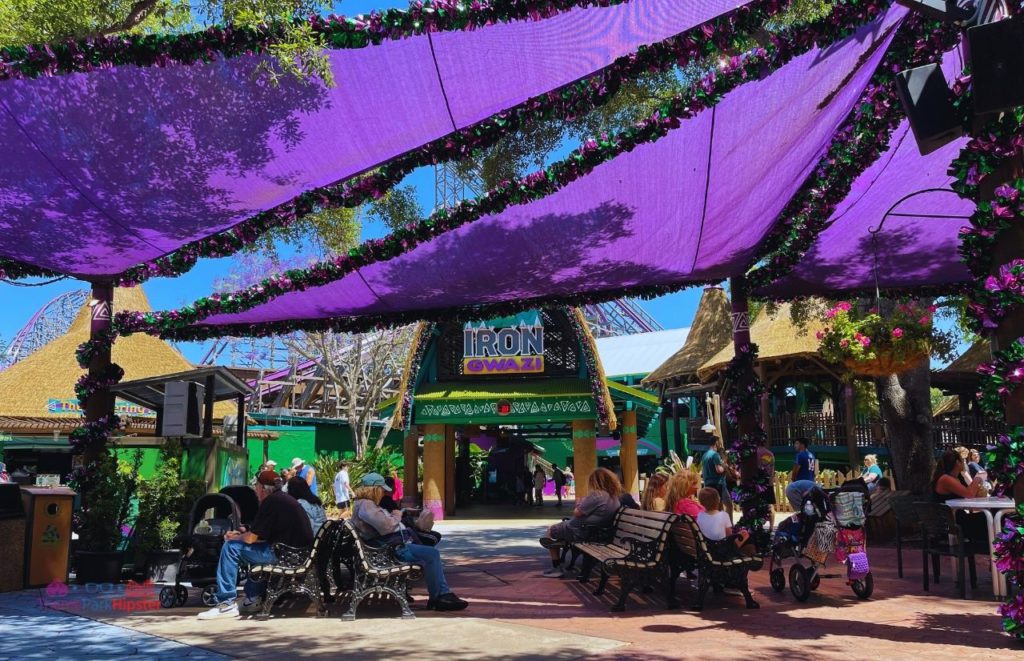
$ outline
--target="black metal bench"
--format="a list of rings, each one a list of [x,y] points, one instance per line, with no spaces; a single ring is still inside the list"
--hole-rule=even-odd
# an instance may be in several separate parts
[[[657,583],[666,584],[668,607],[675,607],[674,591],[671,584],[671,572],[667,557],[667,549],[670,529],[676,518],[675,514],[632,509],[620,509],[616,516],[608,542],[575,542],[572,546],[583,554],[585,566],[581,581],[585,581],[590,564],[595,564],[601,568],[601,579],[594,595],[603,595],[609,576],[614,575],[620,577],[621,589],[619,600],[610,610],[618,612],[625,610],[625,602],[632,589],[638,585],[648,586]]]
[[[349,603],[348,608],[342,616],[342,620],[355,620],[358,606],[366,598],[371,595],[390,595],[397,601],[401,609],[403,619],[414,619],[415,615],[409,606],[408,595],[408,581],[419,579],[423,571],[419,565],[404,562],[396,558],[392,547],[373,547],[364,542],[349,520],[343,522],[344,539],[341,543],[347,547],[350,554],[344,563],[348,566],[351,572],[351,586],[348,592]]]
[[[326,604],[331,595],[327,574],[328,560],[337,542],[341,527],[340,521],[328,520],[318,529],[311,548],[298,548],[276,543],[273,548],[278,561],[274,564],[256,565],[249,568],[249,577],[267,582],[267,591],[256,618],[267,619],[275,601],[285,593],[300,593],[306,595],[317,604],[317,615],[321,617],[327,614]]]
[[[698,574],[697,598],[693,606],[694,610],[702,610],[706,593],[709,588],[731,588],[741,591],[745,599],[747,608],[759,608],[759,604],[753,599],[748,586],[748,574],[750,570],[759,568],[763,563],[763,559],[756,557],[736,557],[720,561],[712,556],[708,543],[693,518],[687,515],[679,515],[671,529],[671,535],[674,541],[673,555],[670,584],[674,587],[676,580],[685,566],[695,566]]]

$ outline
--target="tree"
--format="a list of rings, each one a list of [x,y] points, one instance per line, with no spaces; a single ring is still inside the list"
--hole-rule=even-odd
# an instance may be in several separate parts
[[[316,361],[324,381],[322,399],[323,414],[346,418],[351,429],[356,458],[361,459],[369,446],[373,421],[379,420],[378,409],[380,403],[397,392],[406,354],[408,353],[413,327],[407,326],[362,334],[338,333],[302,333],[286,341],[289,347],[306,359]],[[376,440],[375,448],[380,449],[392,427],[392,418],[388,416]],[[332,409],[329,395],[332,390],[335,396]]]

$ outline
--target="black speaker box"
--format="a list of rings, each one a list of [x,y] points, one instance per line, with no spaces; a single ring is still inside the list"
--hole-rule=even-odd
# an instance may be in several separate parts
[[[950,97],[950,93],[939,64],[931,64],[898,73],[896,81],[898,94],[909,121],[921,154],[925,155],[934,151],[963,134],[963,128],[957,119]]]
[[[973,27],[967,30],[967,42],[972,78],[974,113],[979,114],[1000,112],[1024,105],[1024,14],[1012,18]]]

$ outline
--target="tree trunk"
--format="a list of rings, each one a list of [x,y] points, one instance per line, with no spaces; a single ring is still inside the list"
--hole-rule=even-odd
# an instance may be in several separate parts
[[[934,445],[932,431],[932,414],[930,396],[930,366],[926,363],[902,374],[875,378],[875,384],[889,448],[892,467],[897,489],[910,491],[916,494],[927,494],[934,466]]]

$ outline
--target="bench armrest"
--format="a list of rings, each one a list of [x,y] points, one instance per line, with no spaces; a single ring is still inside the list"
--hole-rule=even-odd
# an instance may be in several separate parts
[[[629,551],[625,557],[615,560],[611,562],[654,562],[657,556],[659,544],[658,540],[643,541],[633,538],[626,537],[621,540],[627,545]]]
[[[293,568],[299,567],[303,565],[309,557],[312,549],[309,547],[294,547],[281,543],[277,543],[272,546],[277,562],[273,564],[279,566]]]
[[[597,543],[609,543],[613,541],[615,531],[614,527],[592,525],[585,525],[582,527],[579,541]]]

